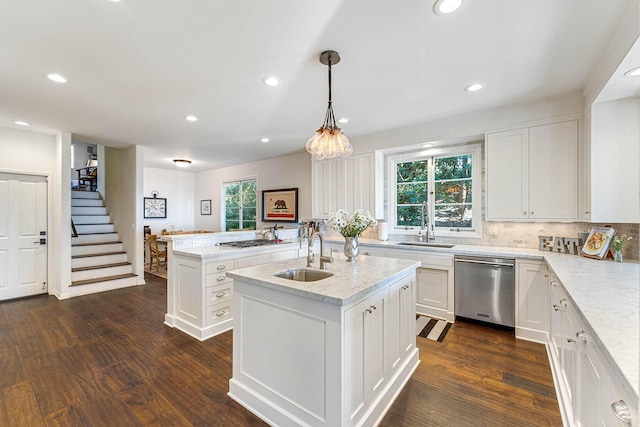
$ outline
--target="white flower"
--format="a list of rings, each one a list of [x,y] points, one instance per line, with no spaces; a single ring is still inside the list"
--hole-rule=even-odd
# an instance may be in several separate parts
[[[349,213],[342,209],[331,215],[329,222],[331,228],[340,232],[341,235],[345,237],[356,237],[361,235],[368,227],[377,225],[377,220],[368,213],[370,212],[359,209],[354,212],[353,216],[349,217]]]

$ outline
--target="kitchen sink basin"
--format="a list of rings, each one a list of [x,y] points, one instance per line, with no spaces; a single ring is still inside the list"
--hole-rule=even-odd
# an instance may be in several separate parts
[[[434,243],[412,242],[399,242],[398,245],[414,246],[423,247],[444,248],[451,248],[455,246],[456,245],[450,244],[438,243]]]
[[[324,279],[333,276],[333,273],[327,271],[304,268],[294,268],[274,273],[274,276],[285,279],[303,282],[312,282]]]

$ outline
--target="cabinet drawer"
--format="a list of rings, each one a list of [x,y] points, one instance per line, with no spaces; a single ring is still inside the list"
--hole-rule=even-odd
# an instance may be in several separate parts
[[[297,249],[292,249],[294,250],[290,250],[278,252],[270,254],[270,262],[280,261],[285,260],[293,259],[297,258]]]
[[[205,271],[207,275],[217,273],[223,272],[235,269],[235,260],[230,259],[228,260],[216,261],[207,263]]]
[[[208,307],[212,306],[216,304],[221,304],[232,300],[233,294],[233,287],[232,283],[224,285],[214,286],[207,289],[206,306]]]
[[[434,266],[453,267],[453,255],[449,255],[429,253],[425,251],[417,250],[394,250],[392,249],[387,251],[387,257],[391,258],[395,258],[421,261],[423,267]]]
[[[233,282],[233,279],[227,277],[225,272],[219,272],[221,273],[212,274],[208,274],[206,277],[206,286],[208,287],[218,285],[220,285]]]
[[[231,301],[227,301],[207,308],[206,313],[206,326],[211,326],[222,322],[228,320],[232,319],[232,314]]]
[[[270,261],[270,254],[259,254],[261,255],[250,256],[252,257],[239,258],[236,260],[238,269],[257,265],[264,264],[268,264]]]

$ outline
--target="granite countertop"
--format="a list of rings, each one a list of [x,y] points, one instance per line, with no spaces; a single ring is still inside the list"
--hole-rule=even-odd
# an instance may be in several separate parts
[[[317,300],[337,305],[346,305],[359,301],[367,294],[383,287],[406,275],[420,266],[419,262],[406,260],[377,257],[359,257],[356,263],[347,263],[342,255],[336,258],[329,266],[327,271],[333,273],[332,277],[313,282],[302,282],[276,277],[274,273],[287,269],[304,267],[306,262],[302,259],[291,260],[272,263],[267,266],[261,265],[234,270],[226,273],[228,277],[283,292]]]

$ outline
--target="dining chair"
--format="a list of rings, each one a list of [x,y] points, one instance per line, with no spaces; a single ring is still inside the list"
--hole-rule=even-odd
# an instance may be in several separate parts
[[[160,265],[160,259],[164,258],[165,268],[167,265],[167,250],[165,249],[161,251],[158,246],[157,236],[154,234],[147,234],[147,242],[149,247],[150,261],[150,265],[149,272],[153,267],[154,258],[156,262],[156,270],[159,271]]]

